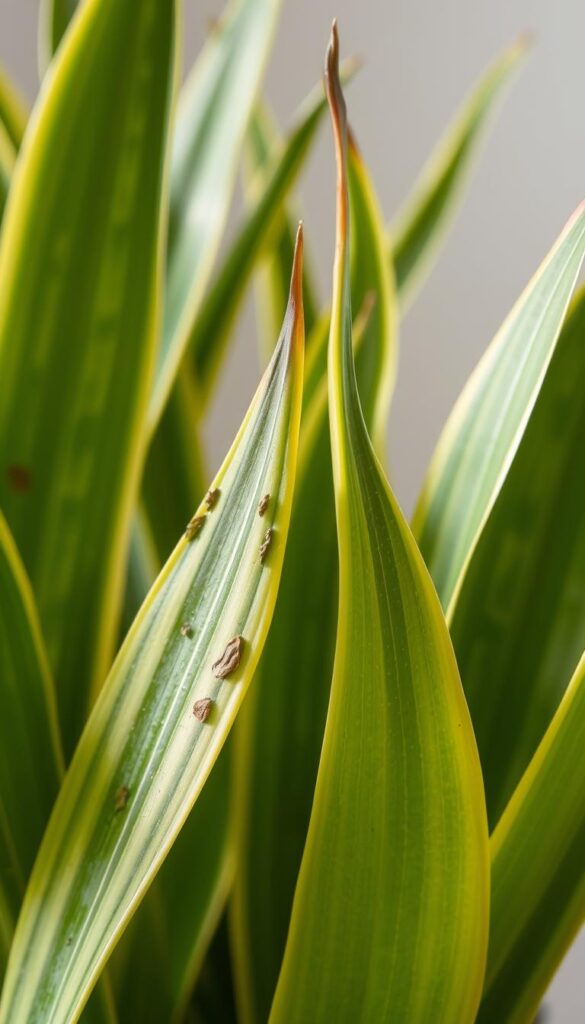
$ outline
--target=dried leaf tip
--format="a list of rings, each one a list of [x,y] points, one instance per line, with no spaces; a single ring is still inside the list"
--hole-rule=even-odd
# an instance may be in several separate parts
[[[303,232],[303,222],[299,221],[296,237],[295,244],[291,276],[290,293],[290,301],[293,305],[295,309],[302,310],[302,301],[303,297],[302,288],[303,254],[304,237]]]
[[[240,663],[242,655],[244,640],[242,636],[238,635],[229,641],[222,655],[212,666],[212,670],[216,678],[225,679],[235,671]]]
[[[325,70],[325,88],[335,126],[336,134],[340,133],[346,122],[346,108],[339,75],[339,37],[336,19],[332,24],[331,35],[326,55]]]
[[[214,701],[210,698],[203,698],[196,701],[193,706],[193,714],[199,722],[204,723],[208,720],[213,709]]]

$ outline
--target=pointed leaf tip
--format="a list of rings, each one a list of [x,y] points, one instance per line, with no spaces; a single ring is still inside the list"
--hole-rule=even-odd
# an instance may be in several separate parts
[[[346,108],[339,75],[339,36],[336,19],[332,21],[331,35],[326,54],[325,69],[325,83],[326,93],[333,117],[336,135],[340,133],[345,127],[346,121]]]
[[[290,291],[290,301],[296,310],[302,310],[303,302],[303,289],[302,284],[304,236],[302,219],[298,225],[296,236],[291,276]]]

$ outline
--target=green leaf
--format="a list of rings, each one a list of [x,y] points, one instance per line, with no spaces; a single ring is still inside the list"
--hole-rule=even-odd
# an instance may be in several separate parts
[[[4,70],[0,66],[0,121],[15,152],[19,151],[28,118],[26,107],[24,101]]]
[[[285,208],[280,214],[278,230],[274,231],[270,247],[262,259],[255,276],[256,290],[256,305],[259,330],[260,353],[264,364],[271,357],[277,325],[286,302],[288,275],[294,244],[294,225]],[[265,104],[257,103],[248,128],[244,153],[245,188],[248,204],[253,205],[259,181],[266,177],[274,160],[274,155],[283,144],[274,120]],[[307,346],[317,317],[318,304],[312,278],[307,266],[307,256],[305,247],[303,282],[303,300]]]
[[[0,979],[26,884],[61,781],[63,762],[57,723],[55,696],[31,588],[6,522],[0,512],[0,691],[2,711],[0,718]]]
[[[166,293],[162,335],[154,392],[151,401],[149,421],[153,430],[161,416],[206,290],[220,243],[235,185],[241,148],[269,52],[281,0],[236,0],[230,11],[211,35],[182,92],[176,122],[172,161],[169,234],[167,260]]]
[[[583,452],[585,445],[585,408],[582,395],[585,378],[585,292],[583,288],[568,315],[524,433],[499,494],[486,521],[466,571],[452,616],[451,633],[480,751],[490,823],[494,827],[553,716],[575,664],[585,646],[585,541]]]
[[[583,655],[564,697],[538,749],[507,807],[491,839],[492,879],[490,942],[484,997],[478,1019],[483,1024],[499,1021],[516,1024],[534,1020],[539,1003],[555,971],[582,923],[585,915],[585,765],[585,659]]]
[[[348,243],[347,150],[344,105],[337,75],[337,39],[335,27],[326,68],[338,158],[338,226],[330,341],[329,394],[340,569],[339,619],[332,689],[308,835],[296,890],[286,948],[270,1022],[389,1020],[416,1022],[473,1022],[481,993],[488,926],[488,842],[479,761],[445,621],[425,566],[376,459],[362,418],[352,357]]]
[[[193,325],[189,343],[196,379],[200,386],[200,402],[205,403],[208,399],[228,338],[258,256],[269,241],[271,233],[278,229],[282,212],[282,204],[302,167],[326,107],[323,89],[320,84],[306,100],[295,125],[275,154],[268,169],[259,173],[257,198],[247,213],[234,241],[207,294]]]
[[[41,78],[59,46],[73,16],[80,5],[80,0],[41,0],[40,4],[39,25],[39,55]]]
[[[585,204],[581,204],[546,259],[519,299],[470,378],[445,427],[432,461],[415,514],[413,528],[444,607],[450,617],[468,564],[522,437],[554,350],[585,251]]]
[[[4,126],[0,121],[0,224],[2,220],[7,199],[11,184],[17,154]]]
[[[497,101],[526,52],[529,39],[523,36],[492,64],[479,82],[426,164],[412,192],[390,229],[389,250],[394,267],[402,307],[408,307],[435,263],[438,250],[464,196],[474,161],[483,140]]]
[[[236,776],[237,864],[233,917],[236,953],[238,999],[244,1020],[267,1020],[284,950],[293,897],[308,826],[323,735],[333,660],[337,614],[337,556],[334,501],[327,410],[326,352],[329,327],[328,313],[319,324],[308,348],[298,478],[288,546],[274,619],[242,724]],[[394,291],[385,252],[384,222],[364,163],[354,143],[349,153],[349,188],[361,258],[353,260],[352,289],[357,304],[367,299],[364,313],[356,324],[356,345],[361,392],[368,421],[380,423],[386,412],[396,347]]]
[[[161,248],[160,206],[167,124],[173,74],[174,5],[148,0],[87,0],[50,70],[22,149],[4,226],[0,259],[0,500],[33,584],[56,684],[66,752],[71,750],[85,716],[90,685],[100,685],[109,666],[116,632],[124,556],[143,447],[141,429],[154,361]]]
[[[211,510],[203,503],[152,589],[117,658],[86,727],[51,817],[26,895],[11,954],[0,1011],[0,1020],[65,1023],[78,1015],[100,970],[183,825],[222,747],[256,668],[274,607],[290,517],[301,404],[303,349],[300,240],[288,309],[279,344],[233,447],[212,486],[220,492]],[[271,495],[269,512],[260,519],[257,505],[266,492]],[[272,542],[262,561],[259,550],[269,528]]]

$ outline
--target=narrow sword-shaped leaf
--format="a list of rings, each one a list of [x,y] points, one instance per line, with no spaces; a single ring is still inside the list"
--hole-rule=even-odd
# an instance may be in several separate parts
[[[229,13],[211,35],[183,90],[176,119],[172,161],[170,212],[164,318],[156,378],[149,417],[153,430],[159,420],[183,355],[209,280],[227,217],[236,180],[241,147],[267,59],[281,0],[234,0]]]
[[[473,552],[453,611],[451,633],[480,751],[490,824],[493,829],[540,742],[562,697],[564,686],[585,646],[585,481],[583,454],[585,447],[585,404],[582,397],[585,378],[585,289],[581,291],[568,314],[529,421],[506,478]]]
[[[523,434],[553,353],[585,252],[585,203],[576,211],[546,259],[521,296],[473,373],[452,412],[437,447],[415,512],[413,528],[444,607],[450,615],[469,561],[482,529],[496,499]]]
[[[0,222],[1,224],[10,187],[16,159],[17,153],[7,133],[4,125],[0,121]]]
[[[80,0],[41,0],[39,11],[39,38],[38,42],[40,70],[42,76],[59,46],[72,18],[80,5]]]
[[[585,713],[585,659],[583,655],[559,707],[537,751],[507,807],[491,839],[492,886],[490,938],[484,996],[478,1019],[481,1024],[491,1024],[495,1021],[518,1024],[534,1020],[538,1006],[555,971],[585,918]]]
[[[64,1024],[78,1015],[106,959],[164,859],[196,799],[222,747],[256,667],[272,615],[286,542],[294,481],[303,371],[303,335],[301,281],[301,241],[299,236],[289,304],[280,341],[239,434],[213,485],[221,495],[211,512],[203,502],[146,600],[115,662],[79,744],[50,821],[25,898],[8,967],[0,1011],[0,1021],[22,1020]],[[274,530],[269,559],[262,562],[259,551],[267,526]],[[260,518],[256,508],[266,491],[274,497],[269,518]]]
[[[330,341],[330,416],[340,560],[339,622],[331,696],[308,836],[296,889],[286,949],[270,1022],[382,1020],[472,1022],[481,996],[488,926],[488,841],[479,761],[445,621],[425,566],[374,455],[361,413],[352,355],[348,241],[347,146],[344,103],[337,75],[337,36],[335,27],[326,65],[338,163],[337,241]]]
[[[24,102],[18,91],[4,70],[0,66],[0,120],[15,151],[19,151],[28,118],[26,107]]]
[[[157,306],[161,248],[160,211],[167,124],[173,77],[174,5],[150,0],[88,0],[51,68],[22,149],[6,215],[0,257],[0,500],[33,584],[56,683],[66,752],[70,752],[84,717],[90,680],[100,684],[110,663],[117,622],[123,559],[143,444],[140,433],[152,373],[158,321]]]
[[[390,229],[389,238],[389,252],[393,264],[402,308],[409,306],[434,263],[438,249],[464,195],[475,157],[483,139],[496,103],[527,50],[528,37],[523,37],[510,47],[489,67],[427,163],[414,188]]]
[[[0,717],[0,976],[28,878],[61,781],[63,759],[58,731],[55,694],[30,585],[4,517],[0,514],[0,700],[2,711]]]
[[[277,325],[286,302],[288,274],[294,243],[294,226],[285,206],[280,216],[280,227],[275,232],[269,248],[256,272],[256,305],[259,330],[259,348],[263,364],[271,357]],[[282,141],[273,118],[264,103],[257,103],[248,128],[244,150],[245,191],[248,202],[253,205],[257,188],[254,183],[260,181],[262,173],[266,174]],[[303,300],[307,349],[317,314],[318,305],[311,275],[307,266],[307,254],[305,245],[303,284]]]
[[[237,864],[233,918],[240,1011],[245,1020],[267,1020],[284,950],[292,901],[307,832],[321,748],[333,662],[337,613],[337,557],[335,514],[327,408],[326,354],[330,320],[327,315],[310,349],[306,365],[303,412],[298,481],[288,546],[275,617],[244,717],[236,778]],[[349,190],[357,238],[352,269],[352,291],[358,309],[366,298],[365,314],[356,319],[356,349],[360,390],[367,421],[380,427],[386,416],[396,344],[394,291],[385,252],[384,222],[364,163],[354,142],[349,152]]]
[[[319,85],[306,100],[294,127],[274,156],[270,167],[259,174],[257,200],[248,212],[210,289],[193,324],[189,345],[195,376],[200,388],[200,402],[205,403],[208,399],[228,338],[257,259],[272,232],[278,228],[283,202],[302,167],[326,107],[322,85]]]

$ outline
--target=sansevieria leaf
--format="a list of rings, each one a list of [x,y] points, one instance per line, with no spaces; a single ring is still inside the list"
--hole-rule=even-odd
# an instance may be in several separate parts
[[[14,150],[18,152],[22,141],[28,117],[24,102],[16,88],[4,70],[0,67],[0,123],[3,127]]]
[[[141,429],[152,376],[158,324],[157,310],[161,247],[161,197],[168,117],[173,81],[174,4],[148,0],[87,0],[52,66],[23,144],[3,226],[0,270],[0,500],[32,582],[55,679],[66,752],[70,753],[86,713],[90,682],[101,684],[111,659],[120,601],[124,555],[143,448]]]
[[[41,0],[39,18],[39,56],[42,73],[51,60],[65,33],[73,16],[80,5],[80,0]]]
[[[60,784],[63,762],[57,723],[55,694],[41,635],[31,587],[4,518],[0,512],[0,687],[1,703],[0,726],[0,979],[28,878]]]
[[[182,91],[176,119],[172,158],[169,231],[164,315],[155,386],[150,408],[151,430],[155,427],[161,415],[190,335],[213,268],[236,182],[239,156],[268,55],[281,0],[234,0],[229,11],[209,38]]]
[[[483,139],[491,115],[504,87],[526,53],[528,38],[522,37],[493,63],[481,79],[426,164],[414,188],[390,229],[389,247],[402,306],[408,306],[431,269],[444,236],[463,197],[474,158]]]
[[[585,654],[579,662],[567,691],[536,753],[513,795],[491,839],[492,875],[490,942],[484,996],[478,1019],[481,1024],[520,1024],[534,1020],[539,1003],[557,967],[585,918],[585,717]]]
[[[585,643],[585,481],[583,454],[585,447],[585,404],[582,397],[585,378],[585,289],[581,290],[571,307],[522,438],[497,499],[481,533],[461,585],[451,621],[451,633],[479,747],[490,823],[493,829],[549,725]]]
[[[450,616],[468,563],[488,515],[500,490],[531,413],[556,344],[566,311],[585,254],[585,203],[576,211],[546,259],[530,282],[476,368],[455,406],[439,442],[414,517],[414,530],[444,607]]]
[[[163,861],[197,797],[223,745],[254,672],[266,636],[276,596],[290,517],[300,415],[303,363],[301,244],[299,235],[289,303],[280,342],[227,459],[145,602],[114,664],[81,739],[53,813],[30,881],[11,953],[0,1010],[0,1020],[61,1024],[76,1019],[107,957]]]
[[[374,454],[361,413],[352,355],[349,280],[349,223],[345,110],[337,73],[338,47],[335,26],[327,60],[327,86],[332,112],[338,162],[337,244],[329,353],[330,415],[340,562],[339,616],[332,690],[308,836],[297,885],[284,960],[270,1018],[272,1022],[343,1021],[473,1022],[481,993],[487,942],[489,869],[487,831],[479,761],[447,628],[427,571]]]

